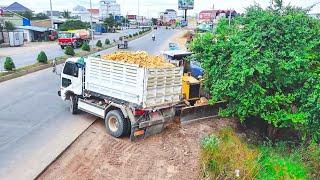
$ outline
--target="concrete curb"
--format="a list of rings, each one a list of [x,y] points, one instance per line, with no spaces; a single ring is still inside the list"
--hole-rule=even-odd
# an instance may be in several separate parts
[[[19,71],[8,74],[9,75],[0,76],[0,83],[26,75],[32,73],[45,69],[52,67],[52,60],[49,60],[47,64],[40,64],[37,66],[29,68],[31,69],[19,70]],[[107,47],[96,52],[93,52],[89,54],[83,56],[89,56],[89,55],[97,53],[104,50],[112,48],[117,46],[117,44],[112,44],[108,46]],[[140,38],[152,32],[152,30],[148,32],[147,32],[144,34],[136,36],[129,40],[129,42]],[[67,58],[58,61],[56,65],[64,63]]]

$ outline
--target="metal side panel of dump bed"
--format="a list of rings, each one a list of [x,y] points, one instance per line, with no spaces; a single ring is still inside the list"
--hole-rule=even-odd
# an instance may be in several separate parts
[[[144,108],[150,108],[172,104],[179,102],[180,98],[182,82],[182,77],[183,69],[180,67],[157,69],[152,69],[142,68],[137,65],[119,62],[97,58],[89,57],[86,62],[85,89],[97,93],[122,100],[134,104],[139,107]]]

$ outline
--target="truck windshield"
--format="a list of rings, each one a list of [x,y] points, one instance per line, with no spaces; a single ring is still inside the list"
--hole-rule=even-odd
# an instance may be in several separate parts
[[[61,32],[60,32],[58,36],[60,37],[58,38],[72,38],[73,37],[73,33]]]

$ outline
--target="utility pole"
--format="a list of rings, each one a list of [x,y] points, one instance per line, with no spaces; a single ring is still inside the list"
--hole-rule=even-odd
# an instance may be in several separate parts
[[[92,4],[91,0],[90,1],[90,20],[91,32],[91,36],[92,42],[94,39],[93,29],[92,16]]]
[[[139,17],[140,4],[140,0],[138,0],[138,15]]]
[[[231,8],[229,11],[229,18],[228,16],[229,22],[229,28],[231,25]]]
[[[53,17],[52,6],[52,1],[50,0],[50,14],[51,24],[51,28],[54,29]]]

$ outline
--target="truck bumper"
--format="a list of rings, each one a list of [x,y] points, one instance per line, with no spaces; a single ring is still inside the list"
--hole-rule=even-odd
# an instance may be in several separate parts
[[[174,108],[171,108],[167,109],[158,111],[160,112],[150,113],[148,116],[148,120],[139,123],[135,125],[132,125],[130,139],[133,141],[140,140],[138,139],[143,139],[149,136],[160,133],[163,131],[167,124],[173,121],[175,116],[175,110]]]

